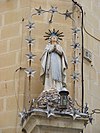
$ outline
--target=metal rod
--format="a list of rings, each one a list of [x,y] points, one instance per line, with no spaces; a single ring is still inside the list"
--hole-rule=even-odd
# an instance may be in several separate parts
[[[31,101],[31,76],[29,76],[29,104]],[[31,51],[31,45],[29,45],[29,54]],[[29,69],[31,66],[31,59],[29,62]],[[31,36],[31,31],[29,31],[29,36]]]
[[[83,113],[84,101],[84,76],[83,72],[84,68],[83,63],[84,49],[84,42],[83,29],[83,11],[82,6],[79,5],[76,1],[72,0],[72,2],[80,8],[82,15],[81,29],[82,41],[82,61],[81,68],[82,82],[82,111]]]
[[[74,83],[74,101],[75,99],[75,92],[76,94],[75,89],[75,80]],[[76,34],[74,34],[74,40],[76,44]],[[76,55],[76,53],[74,49],[74,58]],[[74,73],[75,71],[75,63],[74,65]]]

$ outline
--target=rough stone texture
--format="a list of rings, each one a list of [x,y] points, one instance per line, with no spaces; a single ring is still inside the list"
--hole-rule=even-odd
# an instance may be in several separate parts
[[[60,108],[62,108],[60,104],[60,95],[58,91],[54,89],[53,89],[49,91],[43,91],[36,100],[37,104],[37,108],[46,109],[47,109],[48,105],[51,109],[52,108],[55,110],[63,110]],[[66,99],[67,103],[65,107],[65,111],[66,110],[70,112],[71,111],[73,107],[73,103],[71,98],[68,96],[67,97],[67,101]]]
[[[47,118],[45,114],[37,113],[35,114],[33,114],[23,127],[23,131],[26,131],[26,133],[41,133],[39,132],[44,133],[44,132],[47,133],[62,133],[60,132],[69,133],[80,133],[80,132],[84,127],[84,123],[88,120],[84,119],[77,119],[73,121],[74,120],[70,117],[66,116],[53,116],[49,118]]]
[[[33,17],[33,22],[34,20],[36,24],[35,26],[35,30],[33,30],[32,34],[36,41],[35,45],[32,48],[32,52],[37,55],[37,56],[32,65],[37,72],[35,75],[34,79],[32,79],[31,85],[31,89],[29,92],[29,85],[28,80],[24,72],[24,69],[17,69],[20,67],[27,67],[28,64],[25,55],[28,51],[25,39],[28,35],[28,31],[26,30],[25,25],[29,22],[27,21],[31,11],[35,11],[34,8],[38,8],[40,5],[45,9],[47,9],[51,7],[51,5],[56,6],[56,3],[60,11],[65,11],[66,7],[71,8],[72,4],[70,1],[66,2],[67,1],[55,0],[57,1],[45,0],[38,0],[40,1],[34,0],[0,0],[0,54],[0,133],[16,133],[22,129],[19,129],[19,123],[18,112],[22,111],[23,107],[29,108],[30,104],[30,102],[29,104],[30,98],[35,98],[40,94],[43,89],[39,76],[40,74],[40,57],[45,47],[47,42],[45,42],[43,37],[46,31],[50,28],[54,27],[61,30],[62,31],[64,31],[65,37],[63,41],[62,42],[63,48],[70,49],[71,50],[70,46],[71,42],[70,38],[71,32],[69,28],[69,25],[71,29],[71,27],[72,21],[68,20],[68,25],[64,20],[64,18],[57,15],[55,18],[53,25],[49,25],[48,22],[49,17],[48,13],[42,16],[37,16]],[[65,51],[67,54],[69,62],[70,62],[71,58],[71,52],[67,52],[65,49]],[[70,79],[71,69],[70,70],[68,75],[68,79]],[[68,84],[69,91],[71,91],[70,85],[71,81]],[[24,21],[22,22],[23,17]],[[66,41],[68,38],[68,42]],[[72,65],[72,69],[73,71],[73,67]],[[66,25],[66,30],[65,28]]]
[[[45,9],[51,8],[51,5],[58,6],[59,11],[63,12],[67,9],[71,10],[72,6],[71,0],[0,0],[0,133],[17,133],[16,127],[18,127],[20,122],[19,122],[17,110],[21,112],[23,107],[29,107],[29,102],[30,98],[36,98],[40,94],[43,89],[39,76],[40,72],[40,63],[39,59],[45,47],[47,42],[45,42],[43,36],[45,32],[50,28],[54,27],[64,32],[65,36],[62,42],[62,46],[65,51],[68,58],[69,68],[67,72],[68,73],[67,78],[67,86],[71,96],[74,97],[74,89],[75,91],[75,96],[80,106],[81,104],[81,78],[76,84],[76,91],[74,88],[73,83],[70,76],[73,70],[73,67],[71,63],[72,55],[73,55],[72,50],[70,46],[72,43],[71,39],[72,37],[71,31],[72,25],[72,21],[68,18],[65,22],[63,17],[59,15],[55,15],[54,19],[54,23],[51,25],[48,24],[49,15],[47,14],[40,16],[33,16],[33,20],[36,24],[35,29],[32,34],[36,41],[35,45],[32,48],[32,52],[37,55],[36,59],[32,65],[37,72],[35,75],[35,78],[32,79],[31,89],[29,92],[28,81],[24,72],[23,69],[15,72],[19,67],[27,67],[27,63],[25,55],[27,52],[27,46],[25,40],[28,34],[27,29],[26,31],[25,26],[31,10],[34,11],[35,6],[37,9],[41,5]],[[85,41],[84,43],[85,47],[91,51],[93,55],[93,59],[91,64],[84,60],[84,75],[85,97],[85,102],[88,102],[90,107],[90,111],[95,108],[100,108],[100,88],[99,90],[100,82],[100,43],[89,36],[84,32]],[[81,3],[86,14],[84,17],[84,23],[87,30],[92,34],[99,38],[100,34],[100,19],[99,21],[100,13],[100,0],[76,0]],[[100,125],[99,127],[100,115],[94,115],[95,122],[93,120],[93,126],[88,126],[85,132],[96,133],[100,133]],[[25,21],[21,22],[23,17]],[[77,19],[77,23],[81,22]],[[81,69],[77,65],[76,68]],[[18,104],[14,103],[16,100]],[[18,107],[20,104],[20,110]],[[21,103],[19,102],[21,98]],[[79,40],[81,41],[81,37]]]
[[[84,60],[84,93],[85,93],[84,96],[85,101],[83,101],[89,103],[90,111],[94,109],[100,108],[100,87],[99,89],[100,84],[100,80],[99,76],[100,72],[100,61],[99,63],[100,55],[100,45],[99,47],[100,42],[94,39],[88,35],[84,32],[84,44],[85,48],[91,51],[92,53],[93,58],[92,59],[92,63],[87,62],[89,61]],[[100,12],[100,1],[98,0],[88,0],[90,1],[84,0],[77,0],[82,6],[85,13],[84,18],[84,25],[87,31],[94,36],[100,40],[100,18],[99,20]],[[98,124],[100,119],[100,115],[95,114],[94,117],[93,126],[89,125],[87,127],[84,132],[97,133],[99,133],[100,132],[100,128]],[[79,89],[78,88],[78,93],[81,93]]]

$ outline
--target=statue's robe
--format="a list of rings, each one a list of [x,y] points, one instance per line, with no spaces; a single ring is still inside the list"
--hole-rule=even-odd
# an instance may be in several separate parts
[[[41,62],[42,67],[41,71],[40,76],[43,82],[44,88],[44,90],[49,91],[51,89],[58,89],[56,90],[61,91],[63,84],[66,84],[66,69],[68,69],[68,64],[67,59],[64,52],[62,48],[59,44],[56,44],[56,48],[55,49],[53,44],[48,44],[46,47],[44,52],[40,60]]]

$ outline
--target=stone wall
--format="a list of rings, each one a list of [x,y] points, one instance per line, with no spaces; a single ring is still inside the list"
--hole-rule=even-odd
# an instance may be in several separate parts
[[[33,36],[36,40],[35,44],[32,48],[32,52],[37,55],[33,64],[33,68],[37,71],[34,78],[32,80],[30,92],[29,89],[28,80],[24,71],[24,69],[19,69],[20,67],[25,68],[28,66],[27,60],[25,56],[28,50],[27,45],[24,39],[28,36],[28,32],[25,27],[28,21],[28,19],[31,13],[31,11],[35,11],[34,8],[38,8],[40,6],[45,9],[47,10],[51,8],[51,4],[53,6],[57,6],[60,12],[65,12],[66,8],[71,10],[72,6],[72,2],[70,2],[70,0],[65,1],[61,0],[54,0],[56,1],[50,0],[0,0],[0,133],[16,133],[21,132],[19,127],[20,121],[18,117],[18,112],[23,111],[21,110],[25,107],[29,107],[30,103],[29,102],[30,98],[36,98],[40,93],[43,89],[43,87],[39,77],[40,71],[40,57],[45,47],[47,42],[45,42],[43,37],[48,29],[53,27],[60,30],[61,31],[63,31],[65,36],[62,42],[62,46],[64,49],[66,53],[68,59],[69,65],[67,80],[68,84],[67,85],[70,92],[73,97],[73,92],[72,90],[73,86],[70,75],[73,68],[70,61],[72,56],[71,51],[72,50],[70,46],[71,44],[71,36],[72,21],[69,19],[65,21],[63,16],[57,15],[55,15],[53,24],[49,25],[48,21],[50,17],[48,13],[44,15],[40,16],[36,16],[32,18],[35,23],[35,28],[33,31]]]
[[[60,12],[65,12],[67,8],[68,10],[72,10],[72,4],[71,0],[14,0],[0,0],[0,133],[17,133],[22,131],[19,127],[20,121],[18,117],[18,112],[22,111],[25,106],[26,108],[30,105],[29,100],[38,96],[43,89],[43,87],[39,77],[40,71],[40,57],[45,47],[47,42],[43,38],[45,32],[49,29],[54,27],[59,30],[64,32],[65,37],[61,43],[63,48],[66,53],[68,60],[69,68],[67,72],[67,86],[71,96],[74,97],[74,89],[73,82],[70,76],[75,67],[71,64],[72,54],[72,49],[70,45],[72,44],[72,32],[71,30],[72,26],[72,22],[70,19],[64,20],[64,17],[56,14],[54,17],[54,22],[49,26],[48,21],[50,17],[48,13],[44,15],[40,16],[33,16],[33,20],[35,23],[35,28],[33,31],[33,36],[36,40],[35,44],[32,48],[32,52],[37,55],[33,64],[33,68],[37,71],[34,78],[32,80],[31,89],[29,92],[28,80],[25,73],[23,69],[17,69],[21,67],[25,68],[28,66],[26,57],[25,56],[28,50],[25,40],[28,34],[28,32],[25,27],[32,10],[34,12],[34,8],[38,8],[41,5],[44,9],[48,10],[51,6],[57,6]],[[84,75],[85,97],[85,102],[88,102],[90,107],[90,111],[95,108],[100,108],[99,96],[100,92],[99,88],[100,82],[100,69],[99,71],[100,64],[99,60],[100,56],[100,49],[99,42],[92,38],[84,32],[85,41],[84,44],[87,49],[91,51],[93,56],[92,63],[87,62],[89,61],[84,60]],[[81,1],[83,0],[77,0],[83,7],[85,13],[84,18],[84,24],[89,33],[99,38],[100,30],[100,22],[99,18],[100,14],[100,4],[99,0],[91,0],[87,1],[87,0]],[[99,133],[100,131],[99,123],[100,117],[99,115],[94,115],[93,126],[88,126],[85,132],[94,133]],[[77,84],[76,96],[77,100],[81,105],[81,81],[78,87]]]
[[[99,109],[100,107],[100,101],[99,103],[100,97],[100,87],[99,89],[100,81],[100,61],[99,63],[100,55],[100,41],[98,41],[92,37],[90,37],[84,30],[84,47],[92,52],[92,62],[90,63],[86,60],[84,60],[84,79],[85,97],[85,102],[89,103],[90,111],[94,109]],[[84,12],[84,26],[89,33],[100,40],[100,18],[99,20],[100,14],[100,1],[98,0],[88,0],[90,1],[84,0],[76,0],[82,5]],[[98,133],[100,132],[100,128],[98,122],[99,124],[100,116],[99,114],[94,114],[93,117],[94,115],[93,125],[88,125],[86,129],[86,132],[93,133]]]

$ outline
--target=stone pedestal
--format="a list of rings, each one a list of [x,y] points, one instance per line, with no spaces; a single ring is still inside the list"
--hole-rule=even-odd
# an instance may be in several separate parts
[[[71,116],[59,116],[61,115],[50,116],[49,119],[45,113],[35,113],[31,115],[26,122],[23,127],[22,131],[25,133],[80,133],[80,131],[82,131],[84,127],[84,123],[88,121],[87,120],[86,118],[78,118],[74,120],[73,119]]]

